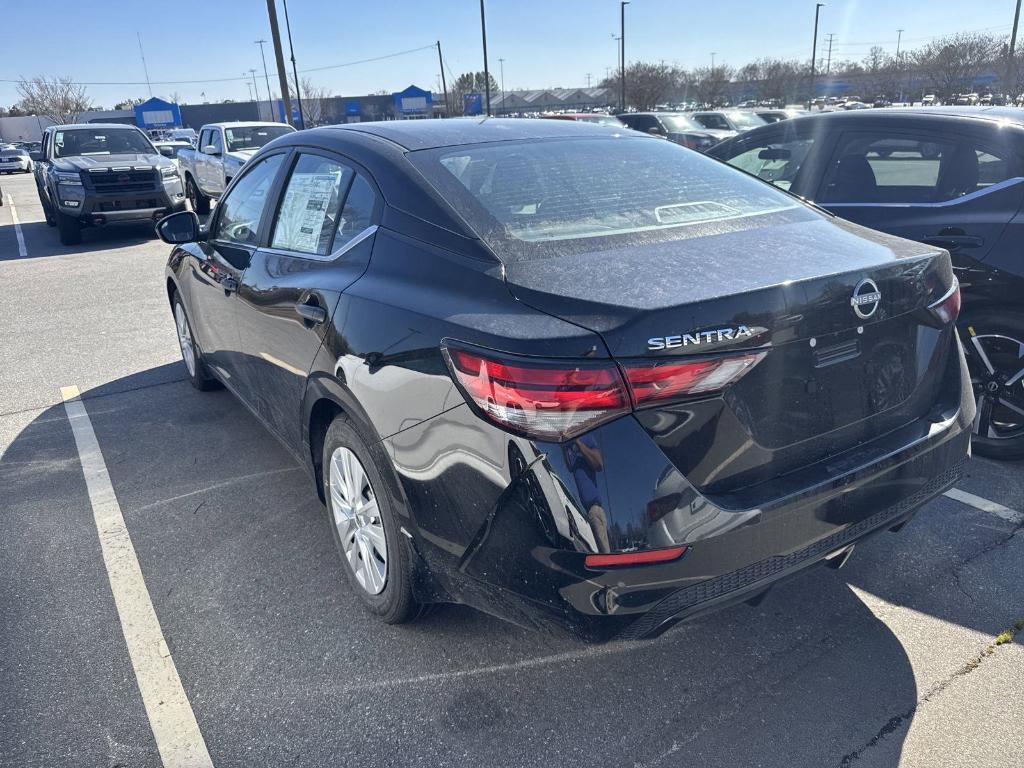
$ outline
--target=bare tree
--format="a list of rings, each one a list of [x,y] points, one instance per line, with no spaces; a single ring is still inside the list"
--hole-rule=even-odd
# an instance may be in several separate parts
[[[733,69],[727,65],[719,65],[712,68],[706,67],[695,70],[693,74],[696,82],[696,92],[697,100],[703,105],[713,108],[723,106],[728,100],[728,88],[733,76]]]
[[[317,86],[308,78],[301,78],[297,87],[294,76],[289,77],[290,88],[293,93],[298,93],[301,98],[302,106],[302,121],[304,126],[313,127],[323,124],[328,121],[328,100],[334,95],[329,89]]]
[[[643,62],[637,62],[629,65],[625,72],[627,101],[641,111],[647,111],[664,102],[679,90],[679,86],[683,79],[683,73],[676,68],[668,65]],[[606,77],[600,84],[600,87],[616,89],[621,85],[617,76]]]
[[[68,77],[50,79],[39,76],[30,79],[21,79],[16,87],[21,99],[19,107],[28,113],[46,117],[58,124],[67,124],[75,121],[81,113],[93,109],[93,103],[87,94],[85,86],[74,82]]]
[[[935,40],[914,52],[911,56],[914,68],[944,100],[953,98],[971,87],[975,77],[994,65],[1000,43],[992,36],[978,33],[960,33]]]

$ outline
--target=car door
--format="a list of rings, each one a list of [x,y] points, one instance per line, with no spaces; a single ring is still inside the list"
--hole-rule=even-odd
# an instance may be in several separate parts
[[[265,245],[256,252],[241,281],[238,295],[240,337],[248,371],[247,378],[257,411],[287,444],[299,450],[301,443],[301,405],[310,368],[328,329],[342,292],[362,274],[369,261],[381,198],[366,173],[337,155],[302,148],[293,156]]]
[[[243,275],[256,249],[261,229],[266,223],[265,211],[285,160],[287,152],[282,151],[265,157],[247,169],[217,207],[206,239],[197,244],[190,261],[189,310],[194,332],[204,359],[239,395],[244,397],[244,389],[239,344],[236,294]]]
[[[986,259],[1024,203],[1024,171],[1005,131],[987,123],[974,126],[958,123],[903,119],[877,122],[870,127],[840,133],[820,176],[817,190],[810,195],[818,204],[844,218],[875,229],[949,249],[959,270],[969,269],[970,263]]]
[[[195,154],[195,161],[194,165],[196,176],[196,181],[200,190],[205,192],[210,189],[208,178],[208,166],[209,156],[204,151],[205,147],[210,146],[212,130],[208,128],[202,130],[199,139]]]

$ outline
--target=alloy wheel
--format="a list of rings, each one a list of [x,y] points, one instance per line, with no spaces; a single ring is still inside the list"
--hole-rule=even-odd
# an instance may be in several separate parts
[[[373,596],[384,591],[388,573],[388,552],[386,538],[376,497],[364,467],[356,456],[348,447],[340,446],[332,453],[329,470],[329,489],[333,518],[346,560],[360,586]]]
[[[190,375],[194,377],[196,373],[196,367],[195,350],[192,342],[191,331],[182,305],[179,300],[174,306],[175,321],[178,338],[183,360]]]
[[[1010,336],[999,334],[977,334],[969,337],[969,343],[966,347],[971,361],[972,382],[977,403],[977,412],[973,430],[977,436],[999,440],[1006,440],[1024,436],[1024,341]]]

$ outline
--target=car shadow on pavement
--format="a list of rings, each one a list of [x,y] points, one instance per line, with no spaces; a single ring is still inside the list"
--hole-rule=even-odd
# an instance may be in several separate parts
[[[364,611],[346,585],[326,514],[307,475],[246,410],[226,392],[196,393],[177,362],[135,374],[82,393],[164,634],[217,766],[337,763],[401,765],[422,757],[435,765],[846,766],[874,739],[885,738],[896,758],[919,699],[914,672],[902,643],[848,585],[848,580],[877,596],[955,622],[973,620],[956,593],[937,596],[929,587],[947,567],[929,547],[948,530],[913,523],[898,536],[886,534],[863,545],[865,562],[849,572],[815,568],[775,587],[759,606],[740,605],[697,618],[652,641],[590,646],[527,631],[466,608],[445,605],[408,627],[384,626]],[[0,481],[15,502],[4,521],[30,532],[18,539],[16,552],[0,550],[0,580],[18,586],[18,561],[47,546],[46,529],[26,525],[18,518],[37,515],[67,489],[47,486],[46,474],[69,431],[52,429],[63,417],[63,406],[54,406],[22,430],[0,458]],[[24,626],[0,634],[0,655],[16,661],[1,680],[0,699],[9,702],[14,728],[50,705],[27,692],[16,662],[31,651],[15,642],[32,632]],[[48,616],[13,606],[20,623],[40,622],[77,644],[95,640],[77,631],[75,614]],[[95,550],[93,567],[103,573],[93,527],[85,538],[68,546]],[[90,515],[88,501],[80,490],[76,514]]]
[[[57,229],[48,225],[44,221],[22,222],[20,226],[28,255],[22,257],[19,252],[14,224],[0,224],[0,261],[5,261],[106,251],[132,247],[155,239],[153,223],[123,224],[85,228],[82,232],[82,239],[79,244],[67,246],[61,244]]]

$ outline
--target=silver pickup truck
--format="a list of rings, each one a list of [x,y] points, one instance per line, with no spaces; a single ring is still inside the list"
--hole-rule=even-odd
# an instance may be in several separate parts
[[[211,199],[218,199],[241,167],[263,146],[277,137],[295,131],[291,126],[280,123],[256,122],[232,122],[205,124],[200,130],[197,149],[182,149],[176,155],[183,177],[187,196],[194,211],[204,214],[209,212]]]

